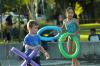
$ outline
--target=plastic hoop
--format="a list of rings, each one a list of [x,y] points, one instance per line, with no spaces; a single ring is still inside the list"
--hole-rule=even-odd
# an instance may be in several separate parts
[[[78,54],[79,56],[80,48],[80,44],[78,39],[77,36],[72,37],[72,38],[76,45],[76,49],[74,53],[71,55],[70,55],[64,50],[63,45],[63,39],[71,35],[71,33],[64,33],[64,35],[63,33],[59,39],[59,49],[62,55],[66,58],[77,58]]]
[[[46,41],[51,41],[57,39],[60,35],[62,31],[60,27],[54,26],[46,26],[38,30],[37,34],[40,38],[41,40]],[[58,34],[53,37],[44,37],[40,35],[45,31],[47,30],[54,30],[58,32]]]

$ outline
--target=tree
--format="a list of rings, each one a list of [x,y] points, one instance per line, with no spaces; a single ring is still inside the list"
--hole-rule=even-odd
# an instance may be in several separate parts
[[[34,19],[37,18],[38,12],[38,5],[40,1],[41,0],[21,0],[21,2],[24,6],[25,4],[29,12],[29,15],[30,19]]]

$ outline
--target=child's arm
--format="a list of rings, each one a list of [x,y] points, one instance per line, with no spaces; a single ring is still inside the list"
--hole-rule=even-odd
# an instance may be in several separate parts
[[[63,20],[63,23],[61,27],[64,32],[65,30],[65,28],[66,20]],[[67,31],[67,30],[66,29],[66,31]]]
[[[51,57],[49,55],[43,47],[41,45],[40,51],[45,55],[46,59],[49,59]]]
[[[43,47],[39,45],[40,46],[40,50],[46,57],[46,59],[49,59],[50,58],[49,54],[45,51]],[[29,45],[25,45],[25,48],[28,49],[32,49],[32,50],[36,49],[37,46],[34,47]]]
[[[61,27],[62,31],[66,31],[64,30],[68,31],[65,29],[65,25],[64,23]]]
[[[79,33],[80,29],[79,20],[77,19],[75,19],[75,21],[78,27],[77,31],[72,34],[75,35]]]
[[[65,26],[64,27],[64,23],[61,27],[63,30]]]
[[[25,45],[26,50],[27,49],[31,49],[34,50],[35,48],[29,45]]]

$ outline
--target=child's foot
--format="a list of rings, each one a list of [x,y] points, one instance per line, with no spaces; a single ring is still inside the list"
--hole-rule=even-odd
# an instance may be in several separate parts
[[[74,65],[76,66],[80,66],[80,63],[78,62]]]
[[[71,64],[71,66],[75,66],[75,64]]]
[[[78,66],[80,66],[80,63],[78,61]]]

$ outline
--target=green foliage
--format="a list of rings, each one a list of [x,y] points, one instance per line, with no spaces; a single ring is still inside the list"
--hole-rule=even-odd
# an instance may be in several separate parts
[[[75,8],[75,13],[77,16],[78,19],[79,17],[79,16],[83,11],[83,7],[77,2],[76,1]]]
[[[2,0],[2,8],[3,12],[10,11],[16,9],[18,9],[20,2],[19,4],[18,0]]]
[[[54,13],[53,12],[55,11],[48,6],[45,13],[47,19],[51,18]]]
[[[90,0],[85,0],[87,5],[88,4],[92,1]]]
[[[47,19],[50,18],[51,18],[54,13],[56,3],[55,0],[49,0],[45,1],[47,2],[47,7],[45,12]]]
[[[41,27],[46,26],[46,20],[41,20],[40,19],[39,24]]]
[[[48,26],[53,25],[54,25],[52,21],[48,21],[48,22],[45,20],[40,20],[39,23],[39,25],[42,27],[50,25]]]
[[[48,7],[54,7],[56,3],[55,4],[55,0],[47,0],[47,3]]]
[[[25,5],[26,5],[30,4],[31,0],[21,0],[21,3]]]

